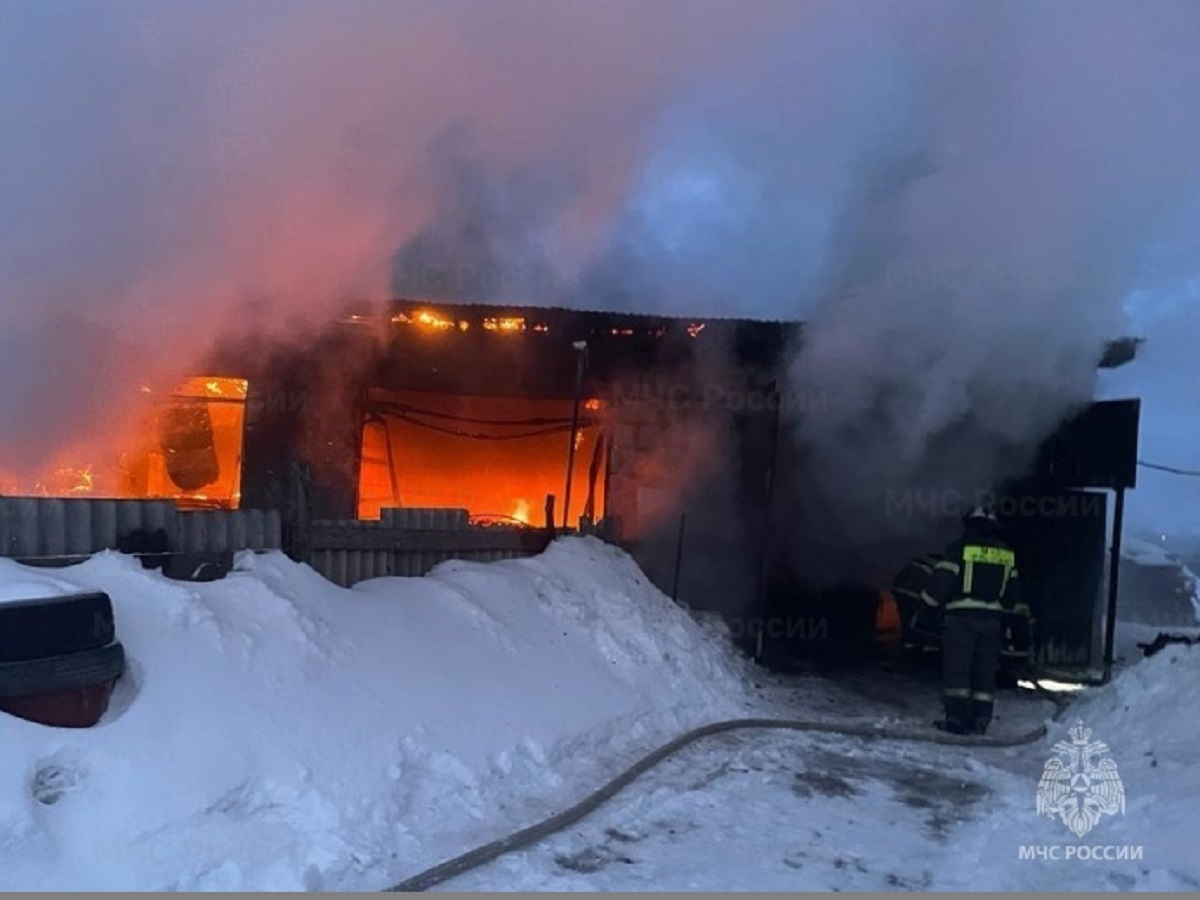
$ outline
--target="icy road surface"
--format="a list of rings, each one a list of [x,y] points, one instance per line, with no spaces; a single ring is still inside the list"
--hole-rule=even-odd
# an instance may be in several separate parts
[[[996,792],[1013,791],[1017,778],[981,768],[965,753],[778,733],[746,732],[720,735],[684,751],[576,829],[447,884],[453,890],[840,890],[917,889],[966,886],[971,881],[944,877],[949,848],[971,833],[970,824],[987,809]]]
[[[1170,826],[1151,811],[1159,789],[1178,790],[1187,782],[1194,803],[1196,785],[1182,756],[1168,764],[1171,748],[1127,750],[1121,755],[1131,796],[1123,822],[1102,822],[1084,842],[1077,841],[1059,822],[1037,817],[1034,797],[1051,742],[1064,737],[1074,709],[1046,740],[1022,748],[988,749],[862,740],[790,732],[744,731],[707,738],[665,762],[575,827],[442,885],[441,890],[802,890],[1131,889],[1200,890],[1200,868]],[[853,693],[870,708],[869,694],[907,718],[936,708],[935,693],[915,690],[909,679],[849,678],[835,685],[820,679],[781,678],[763,686],[759,700],[764,714],[782,714],[802,696],[836,708]],[[1022,860],[1022,847],[1082,844],[1142,847],[1142,860]],[[1053,707],[1032,695],[1009,693],[1000,733],[1016,734],[1041,720]],[[1128,706],[1110,689],[1094,701],[1083,700],[1077,709],[1101,724],[1115,749],[1129,743],[1109,723]],[[1162,815],[1192,827],[1196,810],[1185,797],[1176,797]],[[1152,667],[1165,671],[1175,665],[1165,656]],[[1177,662],[1195,663],[1178,649]]]

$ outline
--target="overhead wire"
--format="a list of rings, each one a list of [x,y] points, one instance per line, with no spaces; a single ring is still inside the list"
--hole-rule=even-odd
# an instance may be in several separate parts
[[[366,410],[370,414],[385,418],[399,419],[415,426],[452,436],[470,439],[498,441],[526,439],[569,431],[572,427],[570,419],[539,417],[519,419],[493,419],[463,416],[402,404],[386,403],[371,403]],[[424,421],[419,416],[477,425],[488,425],[494,427],[545,426],[515,433],[501,434],[462,430]],[[580,427],[590,427],[600,423],[593,416],[581,420]]]
[[[404,415],[414,414],[434,418],[471,424],[500,426],[569,424],[571,417],[537,417],[514,419],[500,419],[466,416],[423,408],[407,404],[384,401],[368,404],[367,410],[383,414],[390,413]]]
[[[1153,463],[1139,459],[1136,463],[1140,466],[1154,470],[1187,477],[1200,477],[1200,470],[1185,469],[1161,464]]]

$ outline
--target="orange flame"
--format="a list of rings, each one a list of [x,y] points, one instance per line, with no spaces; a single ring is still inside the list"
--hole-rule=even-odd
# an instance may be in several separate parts
[[[28,478],[0,470],[0,492],[17,496],[66,497],[90,496],[117,499],[172,499],[181,503],[237,509],[239,503],[243,430],[248,383],[243,379],[220,377],[189,378],[171,394],[155,399],[153,389],[143,384],[138,391],[149,403],[139,423],[126,434],[118,425],[110,435],[91,435],[53,456],[43,471]]]
[[[518,499],[513,511],[511,517],[525,524],[530,524],[530,506],[527,500],[523,499]]]
[[[483,329],[490,331],[497,331],[503,333],[515,333],[524,332],[526,325],[524,317],[486,317],[483,321]]]
[[[379,392],[379,396],[404,405],[436,408],[468,420],[487,420],[513,423],[486,429],[497,440],[476,439],[475,425],[463,429],[427,428],[410,419],[367,420],[362,424],[358,486],[358,517],[376,521],[384,507],[461,507],[478,518],[515,519],[535,526],[542,521],[543,499],[552,494],[557,498],[557,515],[561,517],[570,439],[569,430],[573,409],[571,400],[511,398],[459,395],[430,396],[421,392]],[[601,426],[594,415],[580,423],[573,463],[570,519],[578,517],[591,491],[597,516],[604,510],[605,486],[602,467],[592,468],[600,448]],[[527,422],[556,419],[563,427],[544,430]],[[589,411],[603,407],[599,400],[585,402]]]
[[[457,327],[462,327],[462,323],[457,323],[431,310],[422,310],[410,315],[404,313],[398,313],[392,317],[392,322],[396,324],[410,324],[424,327],[428,329],[444,331],[453,329]]]

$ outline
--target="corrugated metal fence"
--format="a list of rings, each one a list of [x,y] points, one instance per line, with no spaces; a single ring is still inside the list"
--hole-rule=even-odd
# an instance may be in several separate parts
[[[471,526],[466,509],[385,509],[380,521],[312,521],[292,535],[290,547],[284,547],[280,512],[273,510],[180,510],[172,501],[0,497],[0,555],[40,565],[63,565],[105,549],[120,549],[160,560],[181,557],[181,571],[189,571],[186,556],[225,556],[241,550],[288,549],[331,581],[344,587],[377,576],[421,576],[439,563],[451,559],[485,561],[526,556],[541,552],[552,538],[547,531],[525,527]],[[159,544],[152,537],[161,530]]]
[[[422,576],[439,563],[451,559],[487,561],[532,555],[543,551],[551,538],[548,532],[539,529],[497,526],[470,526],[466,509],[383,509],[380,521],[313,521],[307,529],[308,557],[315,570],[334,583],[347,586],[376,576]]]
[[[38,560],[82,557],[101,550],[121,548],[139,532],[150,533],[164,531],[170,552],[202,554],[222,553],[248,549],[261,550],[282,548],[281,521],[279,511],[249,510],[179,510],[172,501],[148,500],[69,499],[25,497],[0,497],[0,555],[12,558]]]

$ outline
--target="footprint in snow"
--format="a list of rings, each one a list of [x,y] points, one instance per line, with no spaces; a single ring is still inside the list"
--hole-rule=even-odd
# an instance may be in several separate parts
[[[44,760],[35,771],[31,783],[31,792],[34,799],[42,805],[51,806],[56,804],[69,794],[79,789],[86,780],[86,771],[77,761],[65,759]]]

